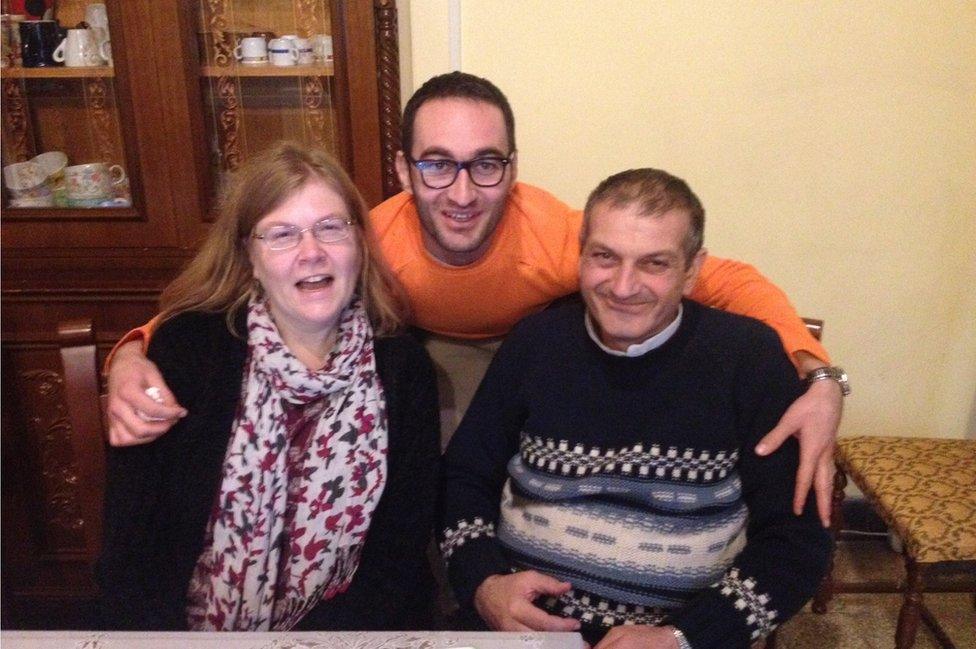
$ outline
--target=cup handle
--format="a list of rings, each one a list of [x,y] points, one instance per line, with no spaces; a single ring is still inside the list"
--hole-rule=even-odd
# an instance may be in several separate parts
[[[299,59],[299,54],[297,48],[293,41],[289,48],[290,54],[293,61],[297,63]]]
[[[65,58],[66,42],[68,41],[65,39],[60,42],[60,43],[55,50],[52,57],[55,62],[64,62]]]
[[[239,44],[235,46],[234,51],[234,55],[237,60],[241,60],[243,57],[241,44]]]
[[[110,47],[111,43],[110,39],[106,39],[100,42],[98,46],[98,52],[101,58],[107,63],[111,63],[111,58]]]
[[[113,185],[117,185],[123,183],[127,177],[123,167],[117,164],[114,164],[109,167],[109,170],[113,177]]]

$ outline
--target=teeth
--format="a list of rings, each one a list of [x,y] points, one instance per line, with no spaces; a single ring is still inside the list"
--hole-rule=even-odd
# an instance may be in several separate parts
[[[329,275],[316,275],[298,281],[296,284],[299,288],[316,288],[331,283],[333,277]]]
[[[461,214],[447,213],[446,215],[451,219],[460,222],[466,222],[471,220],[475,216],[472,214]]]

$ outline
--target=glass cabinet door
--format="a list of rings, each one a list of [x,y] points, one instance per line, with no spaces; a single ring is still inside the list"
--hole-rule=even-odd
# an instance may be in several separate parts
[[[60,210],[102,210],[101,216],[109,217],[132,206],[132,191],[112,54],[112,30],[105,4],[80,0],[59,0],[53,20],[32,20],[30,16],[5,14],[3,18],[2,119],[3,207],[41,210],[33,215],[41,219],[46,213],[58,218]]]
[[[289,139],[323,147],[339,157],[333,57],[332,8],[329,0],[205,0],[198,2],[196,39],[200,65],[201,96],[211,172],[217,186],[224,173],[235,170],[245,159],[280,139]]]

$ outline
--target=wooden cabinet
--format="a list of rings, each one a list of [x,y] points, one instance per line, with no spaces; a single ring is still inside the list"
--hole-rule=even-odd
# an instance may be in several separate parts
[[[3,627],[90,625],[94,585],[90,577],[100,522],[85,515],[93,489],[79,478],[87,458],[78,458],[72,439],[96,432],[73,430],[67,419],[57,330],[60,322],[81,318],[94,322],[100,358],[123,333],[153,315],[160,290],[187,260],[212,221],[213,198],[222,178],[249,156],[279,137],[315,142],[336,153],[371,206],[399,190],[393,163],[399,140],[399,89],[395,2],[391,0],[105,0],[112,63],[85,67],[2,68],[3,167],[52,151],[66,153],[69,167],[89,163],[120,166],[127,178],[99,201],[87,201],[65,190],[65,180],[51,179],[53,204],[25,207],[19,193],[5,185],[0,223],[2,278],[2,513]],[[291,68],[238,64],[233,51],[241,36],[331,36],[334,56]],[[87,15],[89,0],[58,0],[60,25],[73,27]]]

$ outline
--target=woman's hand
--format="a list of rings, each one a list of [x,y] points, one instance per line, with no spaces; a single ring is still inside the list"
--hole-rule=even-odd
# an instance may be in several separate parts
[[[156,365],[143,355],[141,342],[134,341],[121,346],[115,353],[109,373],[107,411],[109,426],[109,441],[112,446],[129,446],[148,443],[165,433],[181,418],[185,416],[187,411],[177,403],[175,398],[166,385]]]

